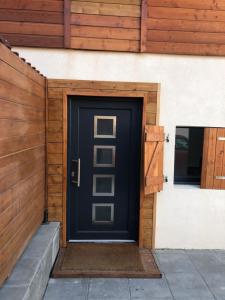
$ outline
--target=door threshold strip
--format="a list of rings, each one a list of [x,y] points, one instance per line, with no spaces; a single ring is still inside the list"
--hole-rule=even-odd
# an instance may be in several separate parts
[[[68,242],[73,243],[134,243],[137,241],[133,240],[71,240],[73,239],[69,240]]]

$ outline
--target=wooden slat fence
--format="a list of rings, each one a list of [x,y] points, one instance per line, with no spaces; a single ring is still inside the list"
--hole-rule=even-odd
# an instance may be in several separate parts
[[[4,45],[0,42],[0,126],[1,130],[0,139],[0,271],[0,285],[8,276],[25,247],[43,219],[43,214],[45,198],[45,78],[39,74]]]

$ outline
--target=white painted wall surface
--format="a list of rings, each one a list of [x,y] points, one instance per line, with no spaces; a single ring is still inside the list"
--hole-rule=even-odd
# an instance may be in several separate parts
[[[165,130],[170,136],[170,143],[165,145],[165,160],[164,173],[169,177],[169,182],[164,185],[164,191],[158,194],[156,224],[156,248],[212,248],[225,249],[225,191],[205,190],[190,186],[177,186],[173,185],[175,126],[196,126],[225,127],[225,58],[183,56],[98,52],[88,51],[30,49],[15,48],[19,53],[49,78],[91,80],[129,81],[138,82],[161,82],[160,124],[165,126]]]

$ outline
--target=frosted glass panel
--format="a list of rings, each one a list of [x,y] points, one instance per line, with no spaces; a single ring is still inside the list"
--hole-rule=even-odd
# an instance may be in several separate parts
[[[107,175],[103,174],[105,175],[93,175],[93,196],[114,196],[114,175]]]
[[[101,145],[96,146],[95,144],[94,149],[94,167],[114,167],[115,165],[115,146],[105,146]]]
[[[94,203],[92,207],[92,219],[93,223],[112,223],[114,220],[114,204],[99,204]]]
[[[116,116],[94,116],[94,137],[97,138],[115,138],[116,136]]]

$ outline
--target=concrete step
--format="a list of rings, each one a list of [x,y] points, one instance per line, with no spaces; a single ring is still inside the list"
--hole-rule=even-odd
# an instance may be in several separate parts
[[[13,271],[8,279],[0,290],[0,300],[42,300],[49,278],[50,273],[59,249],[59,222],[52,222],[41,226],[31,240],[23,254],[17,263]]]

